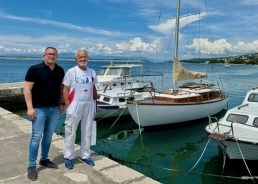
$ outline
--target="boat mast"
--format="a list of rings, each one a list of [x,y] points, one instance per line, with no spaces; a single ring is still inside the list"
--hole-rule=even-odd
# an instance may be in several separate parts
[[[176,14],[175,31],[175,49],[174,58],[174,62],[177,62],[179,58],[178,57],[178,53],[179,37],[179,23],[180,19],[179,21],[180,11],[180,0],[177,0],[177,7],[176,5],[177,9]],[[176,87],[176,83],[175,80],[173,76],[173,72],[172,71],[173,84],[173,88],[175,91]]]

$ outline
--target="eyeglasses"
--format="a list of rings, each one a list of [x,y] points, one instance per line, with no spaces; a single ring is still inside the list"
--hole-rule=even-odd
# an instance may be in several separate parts
[[[59,55],[56,53],[46,53],[45,56],[50,56],[57,57]]]

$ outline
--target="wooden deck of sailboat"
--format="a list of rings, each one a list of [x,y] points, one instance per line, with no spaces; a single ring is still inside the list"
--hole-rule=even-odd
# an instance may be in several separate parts
[[[225,97],[222,97],[220,91],[209,90],[205,89],[203,93],[194,93],[191,91],[190,93],[186,91],[183,95],[181,90],[179,95],[173,92],[160,93],[160,94],[154,96],[154,97],[140,101],[142,100],[137,101],[139,105],[140,104],[172,104],[170,103],[179,104],[188,104],[205,103],[210,102],[217,101],[221,98],[222,99]]]

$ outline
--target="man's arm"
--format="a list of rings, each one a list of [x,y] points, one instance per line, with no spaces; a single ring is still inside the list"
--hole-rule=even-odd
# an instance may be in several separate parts
[[[65,85],[63,87],[63,100],[65,104],[65,106],[67,109],[70,104],[69,99],[69,95],[70,87]]]
[[[97,100],[97,90],[95,85],[93,85],[93,99],[96,100]]]
[[[33,119],[34,119],[36,115],[35,112],[32,102],[32,88],[34,84],[34,82],[30,82],[26,81],[24,83],[24,88],[23,92],[27,108],[27,115],[29,116]]]
[[[62,83],[60,86],[60,102],[59,100],[60,110],[62,114],[64,111],[65,104],[63,98],[63,89],[64,85]]]

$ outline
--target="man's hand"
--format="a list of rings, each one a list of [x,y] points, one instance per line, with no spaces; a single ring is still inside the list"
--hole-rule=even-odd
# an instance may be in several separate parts
[[[34,108],[28,108],[27,113],[27,115],[32,119],[30,120],[34,120],[36,116],[36,114]]]

